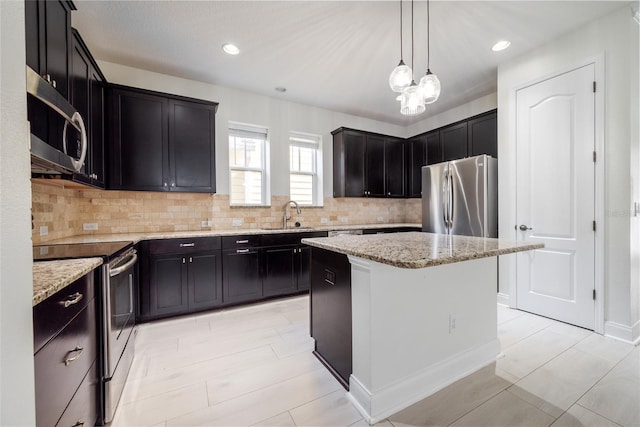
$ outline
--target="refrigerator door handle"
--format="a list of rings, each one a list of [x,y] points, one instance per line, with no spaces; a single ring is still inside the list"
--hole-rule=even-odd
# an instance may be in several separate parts
[[[449,201],[448,194],[449,190],[448,185],[448,168],[445,167],[443,170],[442,191],[442,212],[444,225],[447,232],[449,227],[448,204],[448,199]]]
[[[449,185],[449,190],[448,194],[449,200],[448,205],[449,203],[449,213],[448,211],[449,219],[449,230],[450,232],[453,228],[454,207],[453,188],[453,177],[451,173],[450,172],[448,177]]]

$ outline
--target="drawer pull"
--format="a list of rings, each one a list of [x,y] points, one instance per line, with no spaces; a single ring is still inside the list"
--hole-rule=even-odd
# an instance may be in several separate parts
[[[247,253],[251,250],[247,249],[240,249],[236,250],[236,253]]]
[[[195,243],[182,243],[178,246],[183,247],[194,247],[195,245]]]
[[[78,354],[73,357],[67,358],[64,362],[65,366],[67,366],[72,362],[73,362],[78,359],[81,355],[83,351],[83,347],[77,346],[72,350],[67,353],[69,354],[78,352],[76,353]]]
[[[83,298],[83,294],[77,292],[73,294],[68,296],[66,300],[60,302],[65,308],[69,307],[69,306],[77,304]]]
[[[249,242],[248,238],[247,240],[236,240],[236,244],[244,244],[249,243]]]
[[[85,422],[83,420],[79,420],[72,426],[70,427],[79,427],[84,426]]]

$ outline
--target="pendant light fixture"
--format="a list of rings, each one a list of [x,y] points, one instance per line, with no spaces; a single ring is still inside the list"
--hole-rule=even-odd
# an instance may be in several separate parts
[[[412,116],[420,114],[425,111],[425,107],[424,96],[412,76],[411,77],[411,82],[409,86],[405,87],[400,98],[401,106],[400,111],[402,115]],[[414,12],[414,1],[412,0],[411,3],[411,59],[412,68],[414,64],[414,24],[413,20]]]
[[[402,28],[402,0],[400,0],[400,42],[401,58],[398,66],[394,68],[389,77],[389,84],[392,91],[397,92],[402,92],[404,88],[408,86],[412,80],[412,70],[404,63],[403,58],[403,48],[402,37],[403,33]]]
[[[425,104],[429,104],[434,102],[439,98],[441,90],[440,82],[437,76],[431,72],[430,67],[430,2],[427,0],[427,70],[425,76],[422,77],[419,84],[420,91],[424,99]]]

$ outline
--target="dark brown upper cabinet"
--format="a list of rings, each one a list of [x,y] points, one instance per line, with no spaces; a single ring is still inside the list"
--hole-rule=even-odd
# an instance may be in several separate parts
[[[333,132],[334,186],[334,197],[406,197],[406,157],[404,141],[397,138],[345,128],[339,128]]]
[[[73,175],[73,180],[100,188],[105,188],[105,139],[104,116],[104,93],[106,82],[105,78],[77,30],[73,29],[73,38],[71,58],[70,87],[70,102],[78,111],[85,120],[88,145],[84,165],[80,172]],[[67,130],[67,149],[71,149],[76,151],[80,149],[80,135],[74,128],[69,126]],[[78,157],[79,153],[73,152],[74,157]]]
[[[421,197],[421,167],[428,165],[483,154],[497,157],[497,111],[493,110],[404,140],[398,138],[345,128],[340,128],[332,132],[333,136],[333,167],[334,197],[404,197],[417,198]]]
[[[487,154],[497,159],[497,111],[490,112],[491,113],[474,118],[468,121],[468,149],[470,157],[483,154]]]
[[[109,188],[123,190],[196,192],[215,193],[215,115],[218,103],[111,84],[108,91],[108,110],[107,117],[109,129]]]
[[[468,146],[467,121],[458,123],[445,127],[440,130],[440,140],[443,156],[443,161],[453,160],[468,157]]]

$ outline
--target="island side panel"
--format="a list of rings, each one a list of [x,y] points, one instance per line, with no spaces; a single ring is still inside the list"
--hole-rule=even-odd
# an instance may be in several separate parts
[[[349,380],[352,370],[352,338],[351,275],[351,267],[346,255],[312,247],[311,260],[310,315],[311,336],[315,339],[315,355],[329,370],[348,391],[349,385]]]
[[[376,422],[404,408],[494,361],[500,350],[497,334],[496,295],[496,257],[486,258],[420,269],[404,269],[350,256],[352,270],[353,346],[353,373],[350,379],[350,396],[367,421]]]

